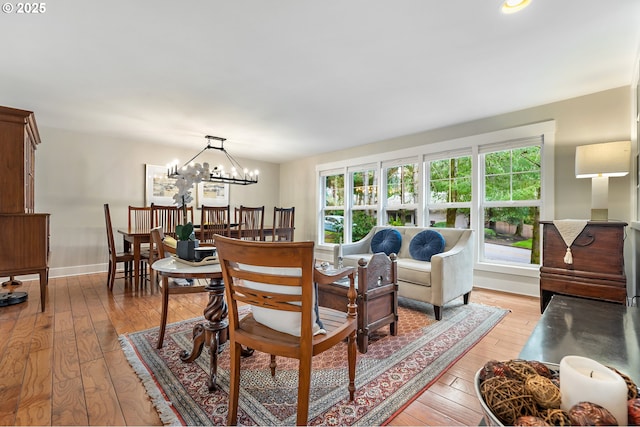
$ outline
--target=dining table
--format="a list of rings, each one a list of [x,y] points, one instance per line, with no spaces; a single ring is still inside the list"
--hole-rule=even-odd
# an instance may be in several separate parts
[[[123,237],[123,248],[125,252],[133,251],[134,263],[134,283],[135,289],[139,289],[141,276],[140,265],[142,249],[142,245],[150,243],[150,229],[146,228],[139,229],[131,227],[129,228],[120,228],[117,230]],[[265,226],[263,229],[263,234],[265,238],[273,236],[273,230],[272,226]],[[231,237],[237,238],[239,233],[237,226],[239,224],[232,224],[231,231]],[[194,230],[199,230],[200,225],[194,225]]]
[[[215,391],[217,387],[217,361],[220,345],[226,341],[228,326],[228,309],[224,297],[224,284],[222,280],[222,273],[220,264],[214,261],[206,264],[185,261],[172,254],[172,256],[157,260],[152,265],[153,270],[162,276],[183,279],[208,279],[210,283],[204,288],[209,294],[209,300],[203,312],[205,321],[195,325],[192,333],[193,341],[192,351],[183,351],[180,355],[180,359],[184,362],[192,362],[200,356],[204,346],[208,346],[210,361],[210,370],[207,387],[211,391]],[[242,353],[249,356],[253,351],[247,350]]]
[[[125,252],[130,252],[133,248],[134,266],[134,283],[135,289],[139,289],[141,274],[140,268],[141,260],[141,249],[143,244],[148,244],[150,241],[150,229],[146,228],[142,229],[130,228],[123,228],[116,230],[123,235],[123,248]]]

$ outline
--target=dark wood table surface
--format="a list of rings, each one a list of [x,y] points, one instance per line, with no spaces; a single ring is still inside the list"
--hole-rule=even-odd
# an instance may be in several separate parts
[[[613,367],[630,377],[636,384],[640,384],[640,308],[605,302],[556,294],[552,298],[527,342],[521,351],[519,358],[559,364],[561,359],[567,355],[577,355],[593,359],[606,366]]]

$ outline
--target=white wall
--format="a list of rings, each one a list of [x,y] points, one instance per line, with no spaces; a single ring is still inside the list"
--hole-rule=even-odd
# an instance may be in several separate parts
[[[203,148],[187,149],[156,145],[134,140],[121,140],[107,137],[40,127],[42,141],[36,152],[36,211],[51,213],[51,244],[50,277],[106,270],[107,250],[103,203],[109,203],[114,228],[127,227],[128,205],[145,205],[145,164],[164,165],[176,158],[187,160]],[[240,164],[260,169],[260,183],[250,186],[230,186],[230,203],[233,207],[242,204],[249,206],[265,205],[265,224],[271,224],[273,208],[278,201],[280,176],[279,165],[275,164],[238,158]],[[117,247],[122,250],[122,239],[116,234]],[[206,159],[213,159],[218,153],[206,154],[201,155]],[[200,212],[195,210],[196,222]]]
[[[315,240],[318,205],[315,193],[315,166],[348,158],[352,158],[444,141],[550,120],[556,121],[555,153],[555,214],[553,218],[541,218],[547,220],[573,218],[590,218],[591,181],[587,179],[576,179],[574,172],[575,146],[586,144],[630,139],[630,94],[631,88],[627,86],[576,98],[461,124],[381,141],[349,149],[306,158],[281,165],[281,185],[285,186],[288,181],[298,181],[307,186],[305,190],[292,192],[296,197],[291,199],[296,208],[296,239]],[[520,292],[538,296],[538,278],[475,271],[476,285]],[[630,222],[635,201],[631,201],[629,196],[632,179],[631,176],[610,179],[610,195],[609,218]],[[626,241],[625,248],[627,275],[630,281],[631,249],[630,242]],[[320,253],[318,257],[323,257],[329,254]]]

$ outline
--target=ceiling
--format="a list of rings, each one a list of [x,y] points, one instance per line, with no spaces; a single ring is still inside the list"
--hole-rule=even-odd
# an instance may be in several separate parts
[[[0,71],[0,104],[35,111],[39,126],[100,134],[125,139],[183,145],[193,154],[206,145],[205,134],[229,138],[225,145],[234,156],[279,162],[454,124],[631,84],[640,45],[640,0],[534,0],[526,10],[510,16],[499,13],[500,0],[322,0],[192,0],[188,1],[128,0],[91,1],[69,0],[45,3],[47,11],[38,15],[3,13],[0,17],[1,62]]]

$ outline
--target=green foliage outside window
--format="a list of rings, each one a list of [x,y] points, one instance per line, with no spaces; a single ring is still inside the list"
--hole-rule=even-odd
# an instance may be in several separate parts
[[[352,215],[353,220],[352,225],[352,241],[358,241],[368,234],[371,229],[376,225],[377,220],[375,211],[355,210]]]
[[[344,206],[344,174],[325,176],[325,206]]]
[[[540,181],[541,177],[540,160],[540,146],[534,146],[510,150],[506,150],[490,153],[485,156],[485,201],[507,201],[540,200]]]
[[[386,170],[387,176],[387,201],[388,205],[412,204],[418,201],[418,164],[408,164],[400,166],[391,167]]]
[[[470,202],[472,193],[471,188],[471,168],[472,164],[470,156],[432,161],[430,163],[430,203],[438,203]]]

